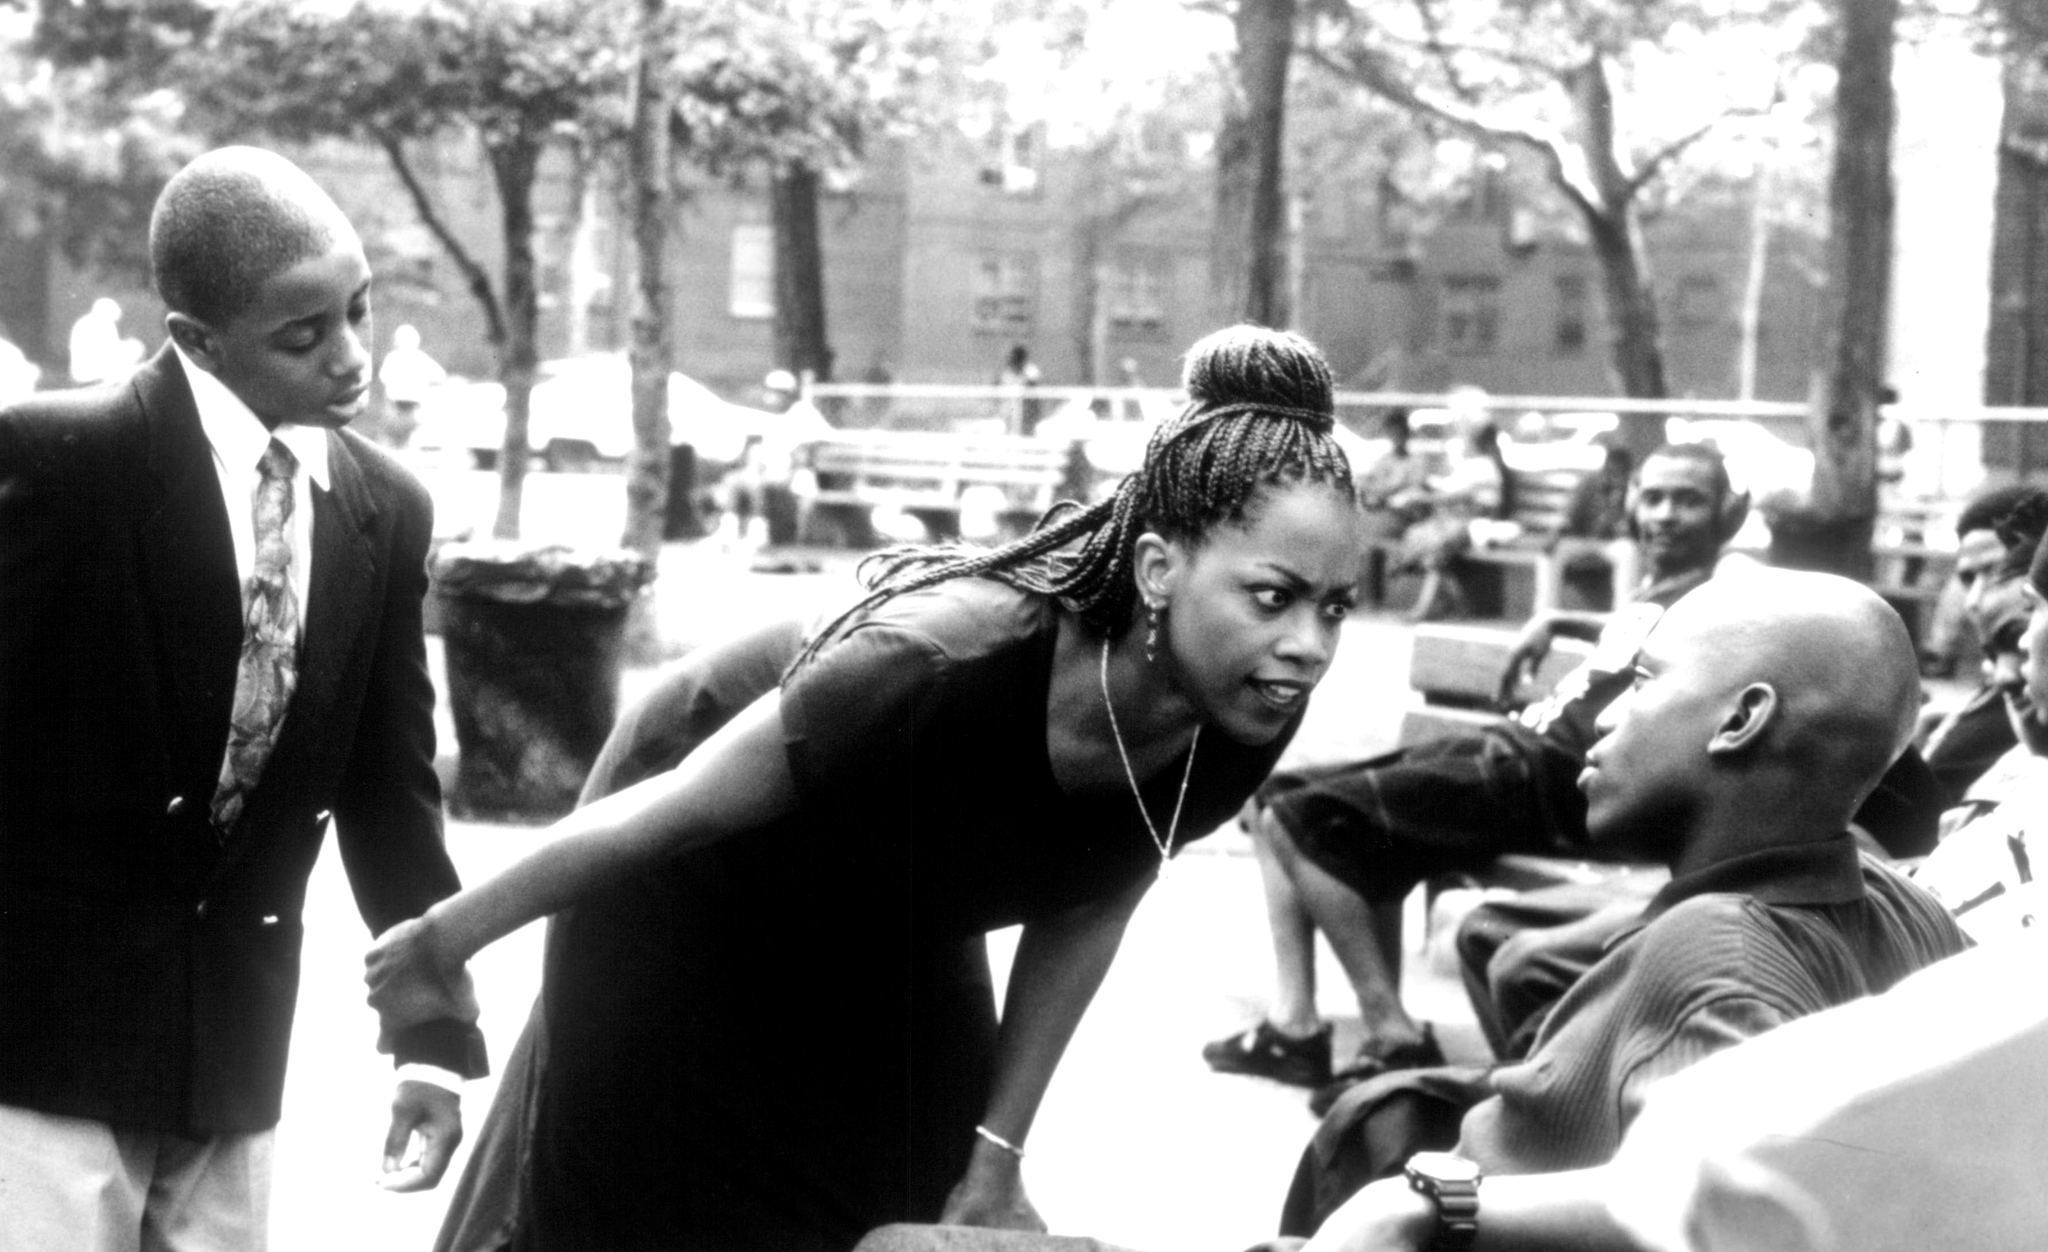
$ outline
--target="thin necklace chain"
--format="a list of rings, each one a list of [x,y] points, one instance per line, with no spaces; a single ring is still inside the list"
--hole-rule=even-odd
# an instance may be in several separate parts
[[[1101,690],[1114,742],[1135,802],[1149,834],[1161,857],[1159,876],[1164,877],[1173,854],[1174,844],[1202,727],[1197,726],[1187,751],[1187,760],[1171,820],[1166,835],[1162,838],[1146,807],[1120,731],[1110,694],[1108,680],[1109,640],[1105,638],[1101,649],[1099,675]]]

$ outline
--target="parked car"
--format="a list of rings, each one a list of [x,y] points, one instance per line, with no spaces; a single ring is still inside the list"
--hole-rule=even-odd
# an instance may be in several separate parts
[[[543,361],[529,401],[528,445],[552,471],[571,472],[625,459],[633,447],[630,364],[622,353]],[[450,382],[437,390],[422,407],[420,426],[411,445],[424,453],[465,453],[478,468],[494,468],[504,439],[504,389],[496,382]],[[779,416],[727,401],[693,378],[672,371],[667,382],[671,444],[692,444],[701,461],[722,465],[738,461],[748,437],[770,432]]]

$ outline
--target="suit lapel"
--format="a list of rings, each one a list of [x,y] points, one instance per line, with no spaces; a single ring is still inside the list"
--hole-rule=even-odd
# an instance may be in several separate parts
[[[221,753],[233,693],[242,635],[239,581],[219,480],[182,367],[167,344],[131,382],[144,414],[148,443],[148,491],[140,537],[144,574],[159,625],[159,640],[178,727],[174,740],[187,767],[196,768],[196,757]]]
[[[361,463],[338,433],[328,432],[330,488],[313,487],[312,567],[298,663],[298,684],[275,756],[285,757],[298,747],[302,735],[316,732],[324,722],[336,696],[347,657],[364,622],[373,589],[373,545],[369,534],[377,519],[376,506],[366,486]]]

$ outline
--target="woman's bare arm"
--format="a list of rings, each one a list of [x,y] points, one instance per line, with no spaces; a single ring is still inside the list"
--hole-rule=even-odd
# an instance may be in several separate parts
[[[671,770],[584,807],[557,822],[552,840],[507,869],[434,905],[421,918],[387,929],[366,957],[366,980],[385,1035],[416,1022],[442,1017],[475,1019],[461,967],[478,951],[529,922],[554,913],[650,867],[788,813],[797,799],[783,743],[779,690],[758,699]]]

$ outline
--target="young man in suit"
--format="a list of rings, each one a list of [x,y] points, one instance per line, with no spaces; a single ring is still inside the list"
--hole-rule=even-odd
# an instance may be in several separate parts
[[[370,382],[370,272],[356,233],[330,198],[288,160],[253,148],[203,154],[170,181],[152,213],[149,253],[172,341],[122,384],[40,396],[0,414],[0,1225],[11,1247],[261,1250],[266,1241],[269,1166],[297,988],[302,897],[331,815],[360,912],[377,933],[458,889],[444,846],[421,612],[432,505],[423,487],[385,454],[343,428],[362,411]],[[474,1016],[419,1025],[393,1040],[401,1066],[385,1158],[385,1186],[404,1191],[436,1182],[462,1132],[453,1079],[485,1072]]]

